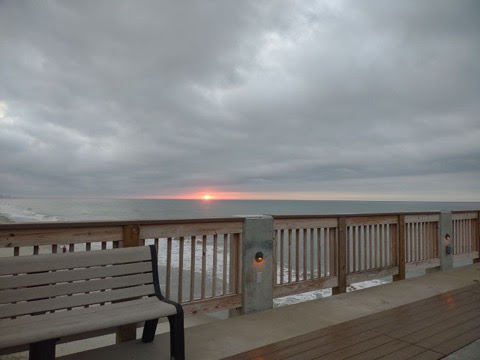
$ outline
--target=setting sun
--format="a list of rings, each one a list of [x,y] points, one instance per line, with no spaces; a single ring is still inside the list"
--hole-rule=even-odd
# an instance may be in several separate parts
[[[209,200],[213,197],[211,195],[207,194],[203,196],[203,199],[205,200]]]

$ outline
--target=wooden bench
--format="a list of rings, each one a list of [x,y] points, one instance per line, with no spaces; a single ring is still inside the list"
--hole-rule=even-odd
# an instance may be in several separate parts
[[[29,345],[31,359],[54,359],[56,342],[69,336],[141,322],[145,322],[142,339],[143,343],[153,341],[159,317],[168,317],[170,328],[171,357],[175,359],[184,359],[184,317],[181,305],[167,300],[162,296],[159,283],[156,252],[154,246],[137,247],[84,252],[0,258],[0,349],[14,348],[23,345]]]

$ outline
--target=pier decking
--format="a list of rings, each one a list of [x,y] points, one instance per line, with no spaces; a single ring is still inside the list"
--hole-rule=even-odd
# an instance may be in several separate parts
[[[197,326],[186,329],[186,354],[189,359],[249,359],[258,357],[264,359],[305,359],[323,356],[336,359],[349,358],[387,358],[402,359],[416,356],[420,359],[435,359],[440,358],[480,338],[480,263],[448,271],[438,272],[415,278],[308,302],[274,309]],[[61,359],[74,360],[112,358],[119,359],[169,359],[168,334],[160,334],[151,346],[142,346],[138,340],[67,356]]]
[[[0,257],[33,256],[50,253],[94,252],[101,249],[154,245],[158,251],[160,285],[167,298],[182,304],[188,322],[198,324],[204,314],[229,311],[245,315],[188,328],[186,332],[186,348],[188,359],[216,359],[228,357],[301,336],[335,325],[388,310],[471,285],[480,280],[479,263],[450,271],[452,267],[480,261],[480,210],[420,213],[258,216],[206,219],[148,220],[93,222],[10,224],[0,225]],[[154,344],[145,347],[132,340],[138,337],[137,324],[130,324],[122,327],[60,339],[57,346],[59,356],[81,351],[76,355],[69,355],[67,359],[100,358],[137,359],[168,358],[168,335],[159,334]],[[273,299],[329,288],[334,296],[272,310]],[[393,284],[347,293],[350,284],[381,278],[393,278]],[[116,346],[90,351],[93,341],[102,347],[112,343],[116,334]],[[418,278],[403,280],[413,273],[419,274],[424,271],[439,271]],[[0,349],[1,355],[24,350],[26,348]],[[89,337],[88,344],[75,342]],[[261,255],[262,261],[257,261],[257,254]]]
[[[236,355],[227,360],[266,359],[356,359],[439,359],[471,343],[480,337],[480,282],[469,286],[357,319],[346,322]]]

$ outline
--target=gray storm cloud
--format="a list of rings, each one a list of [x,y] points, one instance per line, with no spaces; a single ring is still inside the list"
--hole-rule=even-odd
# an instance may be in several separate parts
[[[0,5],[0,193],[23,196],[169,196],[190,193],[206,188],[227,192],[286,193],[346,193],[365,198],[448,200],[480,200],[480,41],[480,3],[476,1],[429,1],[418,2],[348,1],[250,1],[191,2],[173,1],[80,1],[2,1]]]

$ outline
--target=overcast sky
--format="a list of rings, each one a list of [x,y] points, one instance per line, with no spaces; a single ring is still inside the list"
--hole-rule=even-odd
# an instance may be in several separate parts
[[[480,1],[352,1],[25,1],[1,0],[0,5],[0,194],[19,196],[183,197],[208,193],[221,197],[308,199],[435,200],[480,201]]]

